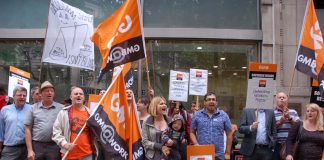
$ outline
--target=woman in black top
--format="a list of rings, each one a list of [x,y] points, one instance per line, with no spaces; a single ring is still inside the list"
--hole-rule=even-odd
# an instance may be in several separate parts
[[[321,112],[321,108],[316,104],[311,103],[306,106],[306,114],[305,119],[301,122],[296,122],[290,129],[286,143],[286,149],[287,153],[286,160],[321,160],[323,150],[324,146],[324,137],[323,120],[323,116]],[[299,142],[295,154],[295,158],[293,158],[293,145],[296,143],[299,131],[300,131]]]

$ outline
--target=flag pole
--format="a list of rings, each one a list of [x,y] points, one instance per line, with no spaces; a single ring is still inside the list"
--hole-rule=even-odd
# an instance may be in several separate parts
[[[136,0],[137,2],[138,11],[140,24],[142,36],[143,45],[143,49],[145,54],[146,72],[147,78],[148,88],[151,88],[149,73],[148,64],[147,56],[146,51],[146,47],[145,47],[146,45],[145,40],[144,36],[145,38],[144,32],[142,20],[143,16],[142,15],[142,11],[140,5],[141,4],[139,0]]]
[[[87,124],[87,122],[90,118],[91,117],[93,116],[94,112],[95,111],[97,110],[99,106],[102,102],[104,98],[104,96],[105,98],[107,93],[108,95],[108,92],[111,88],[112,86],[115,82],[119,75],[119,73],[120,75],[122,71],[121,70],[118,74],[113,80],[104,94],[101,98],[97,105],[96,106],[93,110],[89,117],[79,132],[77,136],[72,143],[72,144],[76,144],[75,143],[78,139],[81,134],[85,128]],[[67,156],[69,152],[69,149],[64,155],[62,159],[62,160],[66,160],[65,159]]]
[[[39,79],[38,84],[40,88],[41,85],[41,79],[43,64],[43,58],[45,46],[46,44],[45,45],[48,29],[48,24],[49,16],[49,12],[48,15],[46,27],[44,41],[43,49],[41,50],[43,50],[41,60],[41,64],[40,68]],[[50,13],[51,0],[48,1],[50,1],[49,6],[49,11]]]
[[[199,96],[197,94],[196,99],[196,107],[200,106],[199,105]]]
[[[303,35],[305,22],[306,22],[306,17],[309,9],[310,1],[311,0],[308,0],[307,3],[305,12],[302,25],[302,29],[300,35],[298,46],[296,55],[295,59],[295,63],[293,73],[289,87],[288,95],[288,99],[289,98],[291,94],[291,90],[292,86],[295,73],[296,69],[297,60],[298,52],[300,48],[301,43]]]
[[[41,56],[41,62],[40,69],[39,78],[38,85],[40,88],[41,84],[41,78],[43,65],[42,58]],[[43,49],[44,51],[44,46]]]
[[[151,88],[150,79],[148,66],[148,62],[147,58],[145,58],[146,66],[146,74],[147,78],[148,88]]]
[[[296,68],[294,67],[293,73],[290,83],[289,88],[288,97],[290,97],[291,93],[292,86],[294,77],[295,76]]]

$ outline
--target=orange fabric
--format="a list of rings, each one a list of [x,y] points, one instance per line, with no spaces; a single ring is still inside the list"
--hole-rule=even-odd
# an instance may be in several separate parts
[[[118,70],[121,70],[123,74],[124,77],[130,70],[132,65],[130,61],[129,63],[128,63],[115,67],[114,70],[112,78],[112,80],[116,78],[117,74],[117,73],[121,72]]]
[[[139,15],[137,0],[126,0],[123,4],[119,9],[115,11],[112,15],[101,23],[93,34],[91,39],[98,47],[102,56],[103,60],[102,64],[101,69],[105,68],[107,64],[108,60],[110,51],[114,45],[121,43],[135,37],[142,36],[142,30]],[[128,21],[126,17],[129,17],[132,22]]]
[[[129,135],[129,139],[128,143],[129,147],[129,160],[131,160],[133,159],[133,155],[136,155],[136,153],[139,153],[140,148],[133,148],[133,143],[135,143],[139,141],[141,141],[141,134],[139,124],[139,120],[136,114],[137,109],[135,108],[136,104],[134,99],[132,103],[130,106],[130,117],[127,122],[127,119],[126,122],[126,126],[130,126],[126,128],[131,128],[128,130],[126,130],[126,135]]]
[[[303,26],[303,30],[302,34],[301,45],[315,51],[317,56],[316,61],[316,71],[318,75],[321,69],[321,68],[324,63],[324,49],[322,36],[318,21],[313,2],[313,0],[309,0],[309,4],[308,6],[304,24]]]
[[[129,119],[128,108],[128,103],[126,97],[126,91],[125,87],[124,76],[121,71],[121,73],[113,80],[115,82],[110,86],[111,88],[106,92],[108,92],[104,98],[101,104],[103,106],[103,110],[107,113],[110,120],[113,123],[117,133],[122,138],[126,141],[127,137],[125,128],[126,128],[125,120]],[[117,74],[119,73],[115,73],[113,74]]]
[[[87,125],[76,142],[76,146],[70,151],[67,157],[69,159],[74,159],[81,158],[85,157],[93,152],[91,147],[90,130],[90,129]],[[76,137],[83,126],[86,122],[89,116],[88,112],[86,110],[82,111],[72,107],[72,124],[70,141],[73,142]]]

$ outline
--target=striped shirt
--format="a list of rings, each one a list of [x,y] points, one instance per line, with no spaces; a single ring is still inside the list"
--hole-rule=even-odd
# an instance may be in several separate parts
[[[282,143],[285,142],[288,136],[288,133],[292,125],[292,124],[287,118],[284,123],[277,128],[277,141],[278,143]],[[297,113],[294,109],[289,109],[289,113],[293,121],[299,121],[300,119]],[[283,115],[283,111],[277,108],[274,111],[274,113],[276,121],[277,123],[280,120]]]

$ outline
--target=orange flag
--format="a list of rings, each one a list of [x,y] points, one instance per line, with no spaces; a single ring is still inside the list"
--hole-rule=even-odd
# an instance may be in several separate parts
[[[322,34],[319,25],[313,2],[313,0],[309,0],[307,6],[305,13],[304,21],[299,44],[297,52],[297,59],[295,67],[297,70],[306,74],[319,81],[321,86],[320,89],[321,93],[323,93],[324,81],[324,70],[323,66],[324,62],[324,48]]]
[[[144,152],[144,148],[142,145],[141,140],[141,130],[138,116],[137,115],[137,106],[135,100],[135,98],[133,98],[133,100],[132,104],[129,105],[130,109],[130,117],[128,123],[126,120],[126,123],[129,129],[125,131],[128,132],[126,135],[129,135],[128,147],[129,149],[129,160],[143,160],[145,159]]]
[[[110,158],[121,159],[128,159],[129,155],[127,142],[129,138],[126,130],[129,119],[128,109],[128,105],[126,97],[126,93],[124,79],[122,72],[120,72],[116,77],[111,84],[100,102],[100,104],[91,116],[87,122],[91,129],[94,131],[95,135],[100,141],[106,153],[105,155],[110,155]]]
[[[115,68],[114,74],[114,78],[106,93],[102,98],[98,107],[88,120],[88,124],[100,141],[105,150],[106,154],[104,155],[109,155],[111,159],[115,159],[144,160],[144,149],[141,142],[141,135],[139,121],[137,114],[137,108],[136,103],[134,98],[132,104],[128,104],[126,97],[126,91],[125,86],[124,77],[123,73],[131,68],[129,67],[120,66]]]
[[[140,21],[138,0],[126,0],[122,6],[108,18],[101,23],[97,28],[93,35],[92,35],[91,39],[98,47],[102,56],[103,60],[99,77],[98,81],[100,81],[103,74],[116,66],[137,60],[146,57],[145,48],[141,22]]]

